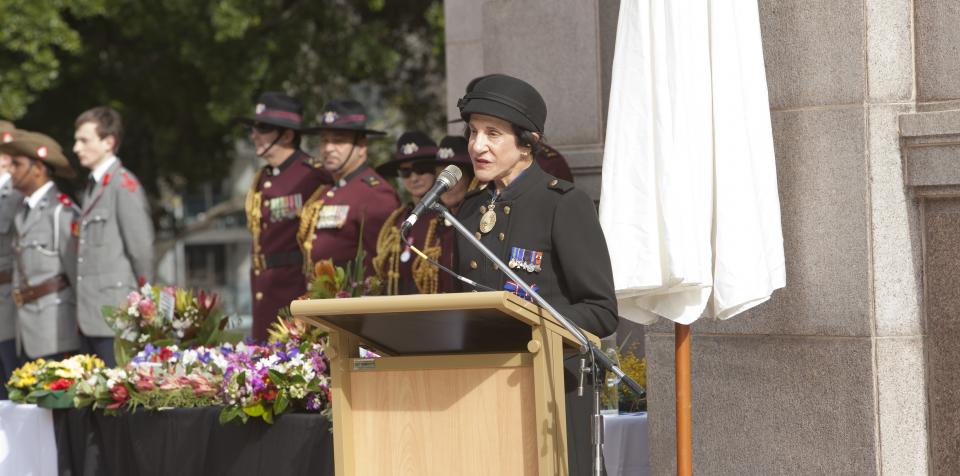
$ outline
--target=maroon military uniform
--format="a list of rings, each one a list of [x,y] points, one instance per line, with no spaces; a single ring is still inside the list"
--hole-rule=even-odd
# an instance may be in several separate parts
[[[540,152],[535,155],[535,160],[543,171],[559,179],[574,183],[574,178],[572,172],[564,156],[551,146],[543,144]]]
[[[400,205],[394,188],[373,169],[365,164],[345,177],[334,186],[317,193],[307,206],[305,234],[300,235],[301,245],[307,264],[307,272],[312,276],[313,264],[319,261],[329,259],[340,267],[355,259],[362,226],[363,230],[362,244],[366,253],[365,263],[368,276],[372,273],[371,263],[376,251],[377,236],[387,217]]]
[[[306,284],[302,270],[303,261],[296,237],[301,223],[300,214],[305,202],[321,185],[332,183],[329,174],[321,168],[310,165],[310,157],[299,150],[278,167],[265,166],[257,175],[253,187],[247,197],[247,212],[248,226],[254,236],[251,281],[253,300],[253,317],[252,338],[259,340],[267,338],[267,329],[276,319],[277,311],[305,293]]]
[[[385,293],[394,294],[425,294],[455,292],[453,278],[422,258],[407,246],[401,243],[399,236],[400,225],[409,215],[413,208],[413,203],[408,203],[394,211],[381,230],[377,247],[377,254],[372,265],[377,274],[386,284]],[[432,210],[423,213],[407,233],[407,242],[452,271],[454,265],[454,250],[455,240],[453,227],[446,224],[442,216]],[[390,282],[390,272],[397,272],[396,279]]]

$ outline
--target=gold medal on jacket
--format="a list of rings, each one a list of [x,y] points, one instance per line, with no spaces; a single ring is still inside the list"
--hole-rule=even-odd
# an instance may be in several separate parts
[[[485,234],[491,231],[494,227],[497,219],[496,214],[494,210],[490,209],[485,212],[481,217],[479,230]]]

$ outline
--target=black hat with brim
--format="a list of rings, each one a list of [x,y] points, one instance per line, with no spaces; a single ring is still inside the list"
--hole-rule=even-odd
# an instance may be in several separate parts
[[[324,130],[337,131],[347,131],[370,135],[383,136],[386,132],[367,128],[369,118],[363,105],[357,101],[350,99],[335,99],[324,105],[322,115],[321,125],[304,129],[303,134],[318,134]]]
[[[22,130],[5,131],[0,145],[0,152],[15,156],[24,156],[41,162],[51,167],[55,175],[67,179],[72,179],[76,177],[76,172],[70,165],[69,161],[63,153],[61,147],[55,140],[44,134]]]
[[[264,92],[259,98],[255,108],[253,116],[239,117],[234,118],[235,122],[251,126],[258,124],[264,124],[280,128],[301,131],[303,107],[299,100],[280,92]]]
[[[462,118],[468,122],[472,114],[482,114],[498,118],[532,132],[543,133],[547,113],[546,104],[539,92],[530,84],[517,78],[501,74],[493,74],[474,79],[467,87],[467,93],[457,102]]]
[[[435,162],[438,149],[436,143],[425,133],[418,131],[410,131],[402,134],[396,144],[396,150],[393,158],[389,161],[381,165],[376,168],[377,172],[384,176],[394,176],[398,175],[398,169],[400,165],[411,162]]]

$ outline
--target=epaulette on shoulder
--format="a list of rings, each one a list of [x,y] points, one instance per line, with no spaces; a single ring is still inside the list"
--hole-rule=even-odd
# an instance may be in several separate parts
[[[570,182],[560,179],[554,178],[549,180],[547,184],[548,188],[562,194],[568,192],[574,188],[574,184]]]
[[[380,179],[374,175],[369,175],[362,178],[363,182],[364,182],[371,187],[376,187],[382,183]]]
[[[132,193],[136,192],[140,185],[138,181],[134,175],[130,172],[124,168],[121,168],[121,174],[122,180],[121,187]]]
[[[68,207],[72,207],[73,206],[73,202],[71,198],[66,194],[65,193],[61,193],[58,195],[58,199],[61,204]]]

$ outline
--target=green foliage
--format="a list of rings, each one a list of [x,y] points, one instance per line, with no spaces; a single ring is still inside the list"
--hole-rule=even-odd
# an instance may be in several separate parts
[[[72,140],[74,120],[79,113],[98,104],[109,104],[124,113],[126,134],[119,154],[152,193],[161,179],[182,191],[224,173],[232,158],[233,142],[245,133],[230,122],[232,117],[251,113],[255,97],[264,90],[285,90],[305,101],[307,122],[313,123],[325,99],[350,95],[369,103],[375,126],[395,131],[415,127],[440,134],[444,128],[442,0],[385,1],[289,0],[0,0],[3,24],[0,34],[0,116],[17,120],[18,126],[50,133],[69,151]],[[388,139],[374,144],[381,153],[390,148]]]

